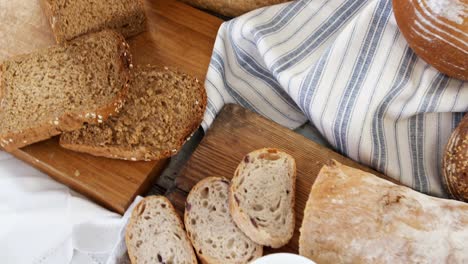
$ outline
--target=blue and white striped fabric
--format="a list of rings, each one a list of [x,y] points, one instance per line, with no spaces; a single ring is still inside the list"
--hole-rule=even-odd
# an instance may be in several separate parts
[[[223,24],[219,30],[205,84],[209,99],[208,107],[203,124],[205,129],[209,127],[216,115],[226,103],[238,103],[292,129],[310,120],[327,140],[341,153],[386,174],[419,191],[442,197],[446,196],[441,179],[441,163],[444,147],[452,131],[468,108],[468,83],[444,76],[415,55],[409,47],[397,27],[393,14],[391,0],[302,0],[257,10]]]

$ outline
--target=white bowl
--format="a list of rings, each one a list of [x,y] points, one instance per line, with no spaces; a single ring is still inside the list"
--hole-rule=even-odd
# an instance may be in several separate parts
[[[264,256],[255,260],[255,261],[251,262],[251,264],[314,264],[316,263],[302,256],[294,254],[286,253],[275,253],[277,254],[272,254]]]

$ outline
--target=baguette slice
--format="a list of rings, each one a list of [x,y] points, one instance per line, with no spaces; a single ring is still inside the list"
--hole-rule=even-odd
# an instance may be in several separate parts
[[[62,132],[79,129],[85,123],[100,123],[111,115],[117,113],[122,106],[128,89],[129,71],[131,64],[131,59],[127,44],[121,35],[112,31],[104,31],[99,33],[88,35],[62,46],[55,46],[45,50],[26,55],[17,56],[3,62],[0,66],[0,146],[9,151],[49,138]]]
[[[294,158],[287,154],[276,149],[270,148],[264,148],[252,152],[245,156],[237,168],[231,185],[229,198],[230,212],[236,225],[251,239],[259,244],[276,248],[280,247],[288,243],[294,233],[295,217],[294,213],[295,197],[296,167]]]
[[[152,65],[135,69],[135,75],[131,84],[128,99],[119,116],[113,117],[101,124],[95,125],[89,125],[80,130],[67,133],[62,135],[60,143],[63,147],[73,150],[87,153],[98,156],[130,160],[155,160],[169,157],[177,153],[187,139],[199,126],[202,120],[207,100],[204,87],[197,79],[184,74],[167,69],[162,70]]]
[[[133,211],[126,230],[126,237],[125,239],[130,259],[133,264],[172,263],[186,264],[197,263],[196,256],[184,230],[182,222],[168,199],[162,196],[149,196],[144,199],[137,205]]]
[[[63,0],[40,0],[41,4],[51,26],[53,32],[58,43],[62,43],[88,33],[95,32],[106,29],[112,29],[117,31],[126,37],[129,37],[140,33],[145,30],[146,19],[142,2],[138,0],[75,0],[71,1]]]
[[[210,264],[219,263],[247,263],[261,256],[263,250],[262,246],[257,244],[247,237],[234,223],[229,213],[229,205],[228,201],[229,187],[229,180],[216,177],[210,177],[201,181],[192,188],[187,198],[184,221],[188,235],[200,260],[204,263]]]

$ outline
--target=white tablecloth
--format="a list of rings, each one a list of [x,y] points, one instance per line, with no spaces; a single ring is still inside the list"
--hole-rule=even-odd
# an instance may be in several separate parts
[[[121,239],[121,230],[127,218],[111,212],[99,206],[19,160],[4,152],[0,152],[0,263],[37,264],[41,263],[54,264],[74,263],[93,264],[104,264]]]

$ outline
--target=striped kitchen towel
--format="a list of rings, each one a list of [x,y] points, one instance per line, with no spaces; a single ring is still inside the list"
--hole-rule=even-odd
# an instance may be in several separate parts
[[[219,30],[205,84],[209,99],[208,108],[202,126],[207,129],[225,103],[237,103],[294,130],[309,119],[337,151],[355,160],[368,165],[416,190],[436,196],[445,197],[441,174],[441,161],[445,145],[451,132],[468,109],[468,83],[443,75],[419,58],[412,51],[399,31],[393,15],[392,0],[302,0],[257,10],[223,24]]]

